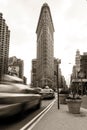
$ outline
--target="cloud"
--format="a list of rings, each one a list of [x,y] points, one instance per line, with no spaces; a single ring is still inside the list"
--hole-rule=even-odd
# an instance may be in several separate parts
[[[79,23],[80,22],[84,21],[84,19],[87,20],[87,14],[86,16],[87,12],[87,1],[85,0],[73,0],[72,3],[71,7],[69,8],[68,9],[66,13],[66,18],[69,19],[77,19]]]

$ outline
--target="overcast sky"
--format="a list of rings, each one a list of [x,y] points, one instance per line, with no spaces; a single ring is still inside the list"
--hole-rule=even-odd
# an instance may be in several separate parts
[[[72,71],[72,67],[75,61],[76,50],[79,49],[82,55],[84,53],[82,52],[87,52],[87,0],[0,0],[0,12],[3,13],[3,17],[6,21],[7,25],[8,25],[11,32],[10,37],[10,49],[9,56],[15,56],[24,60],[24,74],[28,79],[28,83],[30,83],[31,71],[31,60],[35,58],[36,58],[36,29],[40,13],[41,7],[45,2],[48,3],[48,4],[50,8],[54,26],[55,30],[54,35],[54,56],[61,59],[61,63],[60,68],[61,66],[62,73],[65,77],[68,83],[70,74]]]

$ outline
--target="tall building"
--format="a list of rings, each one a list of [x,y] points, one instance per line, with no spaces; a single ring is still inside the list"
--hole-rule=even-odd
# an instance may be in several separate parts
[[[78,49],[76,52],[75,62],[75,66],[74,64],[73,69],[71,77],[71,84],[75,83],[74,84],[74,87],[76,87],[80,95],[81,94],[85,94],[87,90],[87,52],[84,52],[83,55],[80,55],[80,51]]]
[[[78,79],[78,74],[80,71],[80,61],[81,57],[80,52],[77,48],[75,59],[75,65],[74,65],[72,70],[72,74],[71,78],[74,79]]]
[[[76,69],[76,65],[73,65],[72,72],[72,79],[77,79],[78,78],[78,74]]]
[[[81,70],[84,74],[84,78],[86,78],[87,80],[87,52],[84,52],[82,56],[81,54],[80,65]]]
[[[36,69],[37,84],[38,82],[40,86],[43,87],[46,85],[47,85],[51,87],[53,86],[54,80],[54,34],[53,36],[54,32],[54,28],[52,19],[50,9],[48,5],[48,4],[45,3],[45,5],[44,3],[41,9],[40,16],[38,21],[37,30],[36,28],[37,40],[37,71]]]
[[[80,51],[78,49],[76,52],[75,62],[76,66],[76,78],[78,74],[78,73],[80,70],[80,58],[81,60]]]
[[[32,61],[32,65],[31,78],[31,85],[34,87],[36,87],[37,83],[36,76],[37,62],[37,59],[33,59]]]
[[[58,81],[58,84],[61,89],[61,76],[62,76],[61,70],[58,64],[58,72],[57,72],[57,65],[59,61],[59,64],[61,63],[60,59],[54,58],[54,88],[57,89],[57,81]],[[57,80],[57,76],[58,76],[58,80]],[[58,74],[57,73],[58,73]]]
[[[32,60],[32,64],[31,77],[31,85],[34,87],[38,87],[36,86],[44,88],[45,86],[49,86],[51,88],[55,90],[57,89],[57,81],[58,81],[58,85],[61,89],[62,86],[66,87],[66,81],[63,80],[65,79],[60,77],[62,77],[61,73],[61,69],[60,69],[58,64],[62,63],[61,62],[61,60],[56,58],[54,58],[54,28],[51,15],[50,9],[48,5],[48,4],[44,3],[41,9],[41,10],[36,31],[37,37],[37,58]],[[57,65],[58,67],[58,73],[57,70]],[[58,80],[57,79],[58,76]]]
[[[9,49],[9,44],[10,36],[10,32],[7,25],[5,21],[5,19],[3,19],[3,16],[1,12],[0,14],[0,80],[2,80],[2,78],[3,74],[7,74],[8,70],[8,63]]]

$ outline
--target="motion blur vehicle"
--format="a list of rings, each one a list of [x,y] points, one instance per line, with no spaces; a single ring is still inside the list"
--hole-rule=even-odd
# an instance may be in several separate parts
[[[33,92],[37,94],[40,94],[41,95],[42,88],[38,87],[32,87]]]
[[[41,89],[40,94],[42,95],[42,99],[51,99],[55,98],[55,94],[54,90],[50,88],[47,86],[43,89]]]
[[[41,102],[41,95],[37,94],[34,93],[33,90],[26,85],[24,85],[20,79],[16,77],[15,79],[14,77],[5,75],[3,82],[0,83],[0,117],[5,117],[14,115],[20,112],[23,112],[29,109],[34,108],[40,108]],[[10,83],[9,81],[10,79]]]

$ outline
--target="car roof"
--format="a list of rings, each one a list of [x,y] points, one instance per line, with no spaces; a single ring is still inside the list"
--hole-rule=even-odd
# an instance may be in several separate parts
[[[28,90],[29,89],[27,85],[21,84],[7,83],[9,84],[0,84],[0,92],[6,92],[19,93],[24,90],[27,89]]]
[[[3,77],[3,82],[11,82],[15,83],[20,82],[18,83],[23,83],[23,79],[20,78],[16,76],[12,76],[4,74]]]

